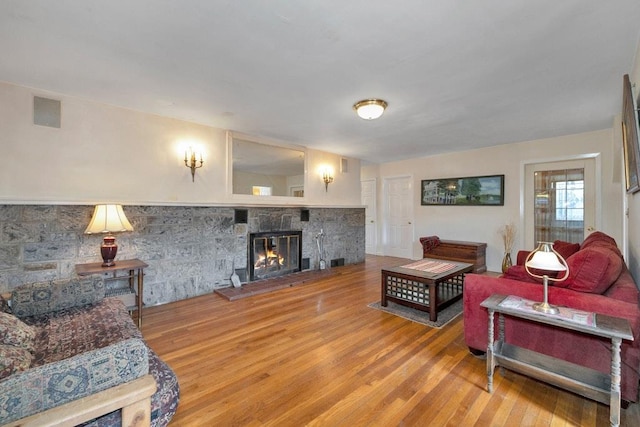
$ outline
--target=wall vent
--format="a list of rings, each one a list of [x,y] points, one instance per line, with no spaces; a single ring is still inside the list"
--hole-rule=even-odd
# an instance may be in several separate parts
[[[61,101],[35,96],[33,97],[33,121],[35,125],[44,126],[55,128],[61,128]]]
[[[330,261],[330,266],[333,267],[344,266],[345,262],[344,258],[337,258],[339,259],[334,259]]]
[[[234,223],[237,224],[246,224],[248,221],[248,210],[244,209],[235,209],[234,212]]]

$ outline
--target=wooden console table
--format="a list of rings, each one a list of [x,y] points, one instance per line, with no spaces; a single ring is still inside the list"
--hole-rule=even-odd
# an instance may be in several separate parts
[[[142,324],[143,293],[144,285],[143,279],[144,277],[144,269],[149,265],[138,259],[131,259],[129,260],[117,260],[115,265],[110,267],[103,267],[102,262],[79,264],[75,264],[76,272],[79,276],[84,276],[98,274],[112,273],[112,277],[105,278],[104,280],[117,280],[128,279],[129,290],[135,295],[135,305],[132,307],[128,304],[130,310],[137,310],[138,326],[140,328]],[[119,275],[116,273],[126,271],[128,275]],[[137,279],[137,293],[135,287],[135,279]]]
[[[633,341],[633,336],[628,320],[594,313],[595,321],[593,326],[558,318],[547,314],[499,305],[508,297],[504,295],[492,295],[480,305],[488,309],[488,340],[487,359],[488,392],[493,393],[493,374],[496,366],[500,366],[546,382],[600,402],[610,405],[610,426],[618,426],[620,421],[621,347],[622,339]],[[504,315],[528,320],[586,334],[603,337],[611,340],[611,371],[610,375],[582,366],[507,343],[504,331]],[[494,337],[494,313],[498,313],[498,341]]]

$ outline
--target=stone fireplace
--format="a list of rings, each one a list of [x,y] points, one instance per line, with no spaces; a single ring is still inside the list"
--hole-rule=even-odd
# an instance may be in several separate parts
[[[249,238],[249,280],[252,281],[280,276],[296,272],[301,270],[302,252],[302,231],[294,231],[289,231],[264,232],[256,233],[250,233]]]
[[[266,269],[267,276],[279,273],[320,269],[316,236],[322,229],[325,235],[324,249],[326,266],[363,262],[365,258],[365,219],[364,208],[288,207],[125,205],[124,209],[135,231],[117,235],[119,248],[116,261],[137,258],[150,265],[145,270],[144,303],[148,306],[163,304],[213,292],[215,289],[232,286],[231,276],[234,269],[243,283],[249,281],[251,265],[257,260],[250,261],[249,246],[252,235],[263,237],[270,234],[292,238],[275,240],[276,249],[282,254],[283,249],[287,249],[289,261]],[[75,264],[100,261],[101,236],[83,234],[95,207],[91,205],[0,205],[0,292],[10,292],[18,284],[69,278],[75,274]],[[261,245],[273,249],[274,240],[263,239]],[[291,246],[297,238],[297,247]]]

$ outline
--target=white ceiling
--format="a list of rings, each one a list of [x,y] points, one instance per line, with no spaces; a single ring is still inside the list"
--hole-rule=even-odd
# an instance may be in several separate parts
[[[640,31],[640,0],[404,0],[400,1],[378,0],[133,0],[1,0],[0,9],[0,80],[305,146],[375,163],[608,128],[621,108],[622,75],[631,72]],[[379,97],[390,103],[385,115],[376,121],[360,120],[350,108],[357,100]]]

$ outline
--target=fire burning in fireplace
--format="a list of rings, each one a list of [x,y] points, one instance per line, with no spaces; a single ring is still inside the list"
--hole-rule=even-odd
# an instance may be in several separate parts
[[[270,249],[268,249],[266,254],[259,254],[257,260],[254,265],[254,269],[257,268],[265,267],[267,268],[275,266],[282,266],[285,262],[285,258],[279,254]]]
[[[255,233],[250,234],[249,246],[250,262],[250,281],[284,275],[301,270],[301,253],[302,247],[301,243],[302,231],[281,231],[279,232]]]

